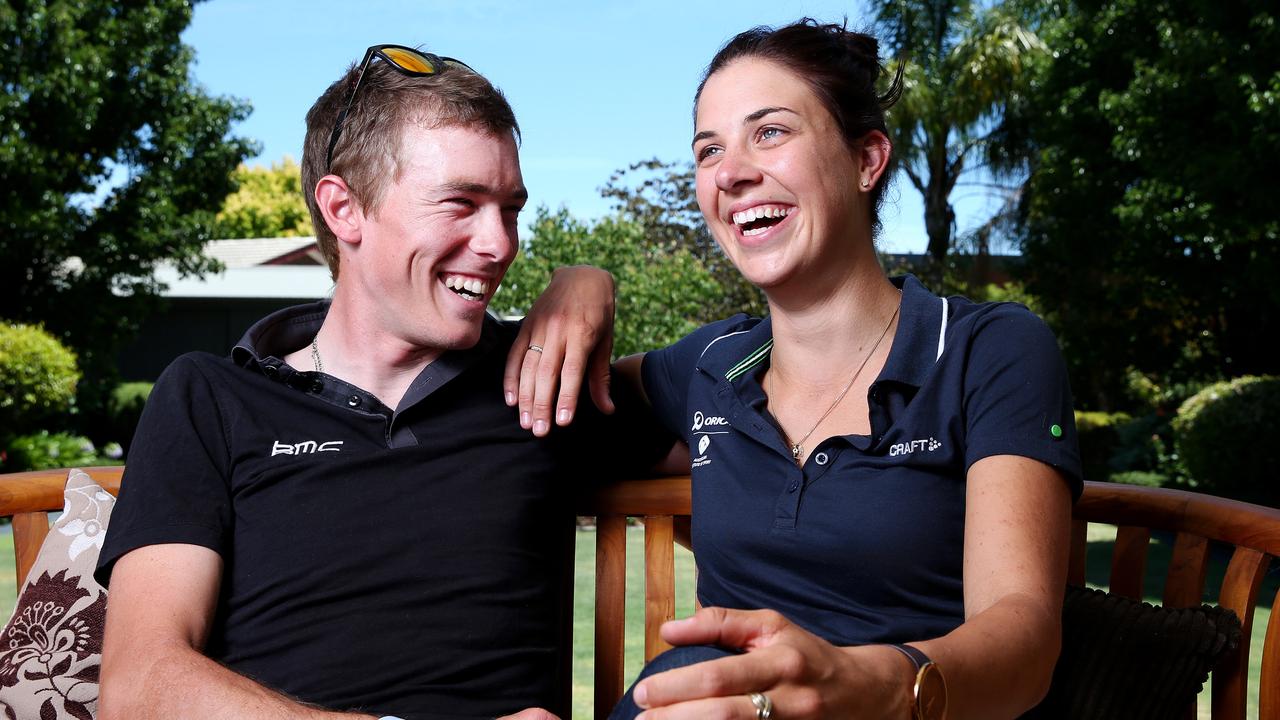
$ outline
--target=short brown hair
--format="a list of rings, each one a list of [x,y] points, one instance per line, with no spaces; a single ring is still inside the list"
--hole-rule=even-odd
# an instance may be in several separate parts
[[[482,129],[498,138],[509,133],[519,140],[519,128],[512,110],[502,93],[481,75],[452,65],[436,75],[409,76],[391,67],[384,61],[374,61],[367,67],[358,92],[343,123],[342,133],[333,151],[331,167],[325,167],[329,140],[335,123],[358,80],[358,67],[354,64],[318,98],[305,117],[307,126],[301,171],[303,191],[319,247],[335,281],[339,273],[337,238],[327,225],[314,196],[318,181],[330,172],[343,178],[363,211],[372,215],[378,211],[388,185],[401,174],[400,152],[404,126],[411,124],[430,128],[458,126]]]

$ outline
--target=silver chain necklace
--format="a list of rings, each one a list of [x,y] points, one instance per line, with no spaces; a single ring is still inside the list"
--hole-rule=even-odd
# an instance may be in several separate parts
[[[791,442],[779,419],[777,424],[785,442],[790,446],[790,450],[797,465],[801,465],[801,457],[804,451],[803,444],[835,409],[846,395],[887,334],[898,314],[900,308],[895,308],[894,312],[881,335],[855,371],[850,380],[827,409],[807,432],[796,442]],[[771,369],[766,378],[766,394],[772,397],[773,377],[774,373]]]
[[[318,348],[318,335],[313,338],[310,346],[311,348],[311,358],[313,361],[314,368],[317,373],[323,372],[323,366]]]

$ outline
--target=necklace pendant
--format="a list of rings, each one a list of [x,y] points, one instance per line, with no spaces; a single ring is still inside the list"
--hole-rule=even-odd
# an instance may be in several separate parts
[[[800,459],[803,450],[802,446],[798,443],[791,445],[791,451],[794,460],[798,463]]]

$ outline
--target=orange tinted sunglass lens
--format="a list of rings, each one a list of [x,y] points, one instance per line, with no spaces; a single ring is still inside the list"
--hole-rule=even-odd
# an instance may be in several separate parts
[[[397,48],[384,48],[380,52],[389,60],[401,68],[408,71],[426,74],[434,73],[436,69],[426,58],[415,52]]]

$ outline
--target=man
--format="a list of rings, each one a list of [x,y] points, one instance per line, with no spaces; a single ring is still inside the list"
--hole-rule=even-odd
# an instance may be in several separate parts
[[[591,420],[551,437],[525,433],[501,393],[504,362],[517,329],[488,318],[485,307],[516,253],[516,218],[526,199],[517,156],[515,118],[500,92],[464,64],[395,46],[377,46],[319,98],[308,114],[302,176],[319,242],[336,281],[332,302],[284,310],[254,325],[228,359],[193,353],[175,361],[156,385],[143,417],[100,563],[99,578],[112,582],[102,669],[101,718],[321,718],[355,714],[409,718],[488,717],[555,702],[566,679],[557,676],[563,557],[572,529],[568,510],[573,468],[599,473],[594,458],[637,445],[634,429]]]

